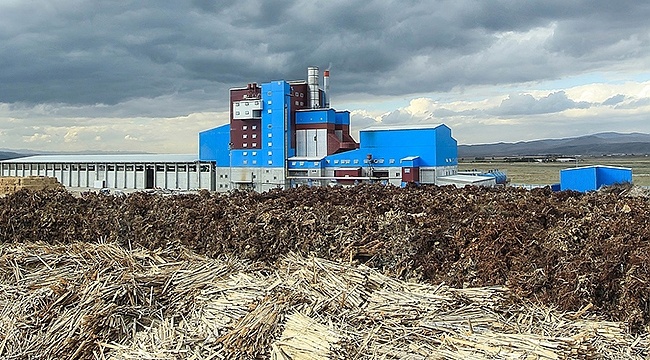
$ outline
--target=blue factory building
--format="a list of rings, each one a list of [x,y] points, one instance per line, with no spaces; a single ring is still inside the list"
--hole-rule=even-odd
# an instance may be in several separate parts
[[[377,182],[399,186],[409,183],[435,184],[439,178],[457,175],[457,143],[451,134],[451,129],[444,124],[421,127],[378,127],[361,130],[359,144],[350,135],[350,112],[331,109],[329,101],[329,71],[325,71],[321,89],[318,67],[309,67],[307,81],[273,81],[259,86],[254,83],[230,90],[230,123],[199,133],[199,162],[213,162],[215,169],[214,190],[251,189],[258,191],[302,185],[345,185],[366,182]]]
[[[198,154],[160,155],[144,154],[29,156],[0,162],[0,176],[54,176],[65,186],[124,189],[152,189],[159,188],[184,190],[199,189],[226,191],[233,189],[248,189],[264,191],[276,188],[288,188],[300,185],[325,186],[336,184],[349,185],[365,182],[374,182],[402,186],[409,183],[466,185],[471,184],[494,185],[494,177],[457,175],[457,143],[446,124],[418,127],[378,127],[361,130],[359,142],[350,136],[350,112],[334,110],[330,105],[329,92],[329,71],[324,71],[322,79],[317,67],[309,67],[306,80],[294,81],[274,81],[262,84],[250,83],[243,87],[230,89],[229,113],[230,117],[228,124],[200,132],[198,136]]]
[[[560,171],[560,190],[571,190],[583,192],[594,191],[604,186],[608,186],[617,184],[632,183],[632,169],[626,168],[607,166],[585,166],[580,167],[564,169]]]

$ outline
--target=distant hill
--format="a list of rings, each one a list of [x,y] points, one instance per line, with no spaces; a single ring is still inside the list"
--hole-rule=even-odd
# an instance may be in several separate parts
[[[6,151],[0,151],[0,161],[2,160],[6,160],[16,158],[25,156],[26,155],[18,153]]]
[[[625,134],[612,132],[608,132],[578,137],[559,139],[549,139],[510,143],[502,143],[470,145],[458,145],[458,158],[466,158],[496,156],[532,156],[545,155],[574,156],[578,155],[587,156],[596,156],[622,154],[630,154],[641,155],[650,154],[650,134],[638,133]]]

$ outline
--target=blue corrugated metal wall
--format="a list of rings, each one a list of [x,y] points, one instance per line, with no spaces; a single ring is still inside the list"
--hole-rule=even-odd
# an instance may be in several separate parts
[[[626,168],[604,167],[597,167],[597,172],[596,176],[597,180],[596,186],[598,187],[626,183],[632,183],[632,170]]]
[[[560,171],[560,190],[571,190],[583,192],[598,190],[601,186],[607,186],[622,183],[632,183],[632,169],[603,166],[589,166],[587,167],[564,169]]]
[[[329,166],[346,165],[340,161],[352,160],[348,165],[363,164],[368,154],[378,161],[372,165],[378,167],[389,167],[400,166],[400,159],[410,156],[420,156],[420,166],[450,166],[457,165],[457,149],[456,140],[452,138],[450,129],[445,125],[440,125],[434,128],[413,129],[360,130],[360,149],[332,155],[326,158]]]
[[[215,128],[200,132],[199,135],[199,161],[215,161],[217,166],[229,166],[229,147],[228,145],[230,141],[230,124],[226,124]]]

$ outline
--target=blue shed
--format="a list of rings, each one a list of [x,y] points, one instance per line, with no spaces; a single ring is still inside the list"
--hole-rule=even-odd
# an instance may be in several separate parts
[[[564,169],[560,171],[560,190],[571,190],[584,192],[597,190],[603,186],[627,183],[632,183],[632,170],[627,168],[597,165]]]

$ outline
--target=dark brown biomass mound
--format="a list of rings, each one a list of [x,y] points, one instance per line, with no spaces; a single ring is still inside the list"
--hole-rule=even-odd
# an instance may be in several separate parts
[[[349,188],[300,188],[261,194],[244,192],[167,196],[138,193],[123,197],[88,194],[78,199],[64,191],[20,192],[0,199],[0,242],[42,242],[57,244],[77,242],[117,241],[125,247],[164,248],[188,248],[211,257],[228,256],[271,262],[291,251],[342,261],[358,261],[391,275],[457,287],[507,285],[515,296],[558,306],[562,310],[575,311],[592,303],[597,312],[614,320],[625,321],[633,331],[650,322],[650,203],[646,194],[637,188],[613,188],[595,193],[551,192],[548,188],[538,190],[440,187],[400,188],[376,186],[360,186]]]

